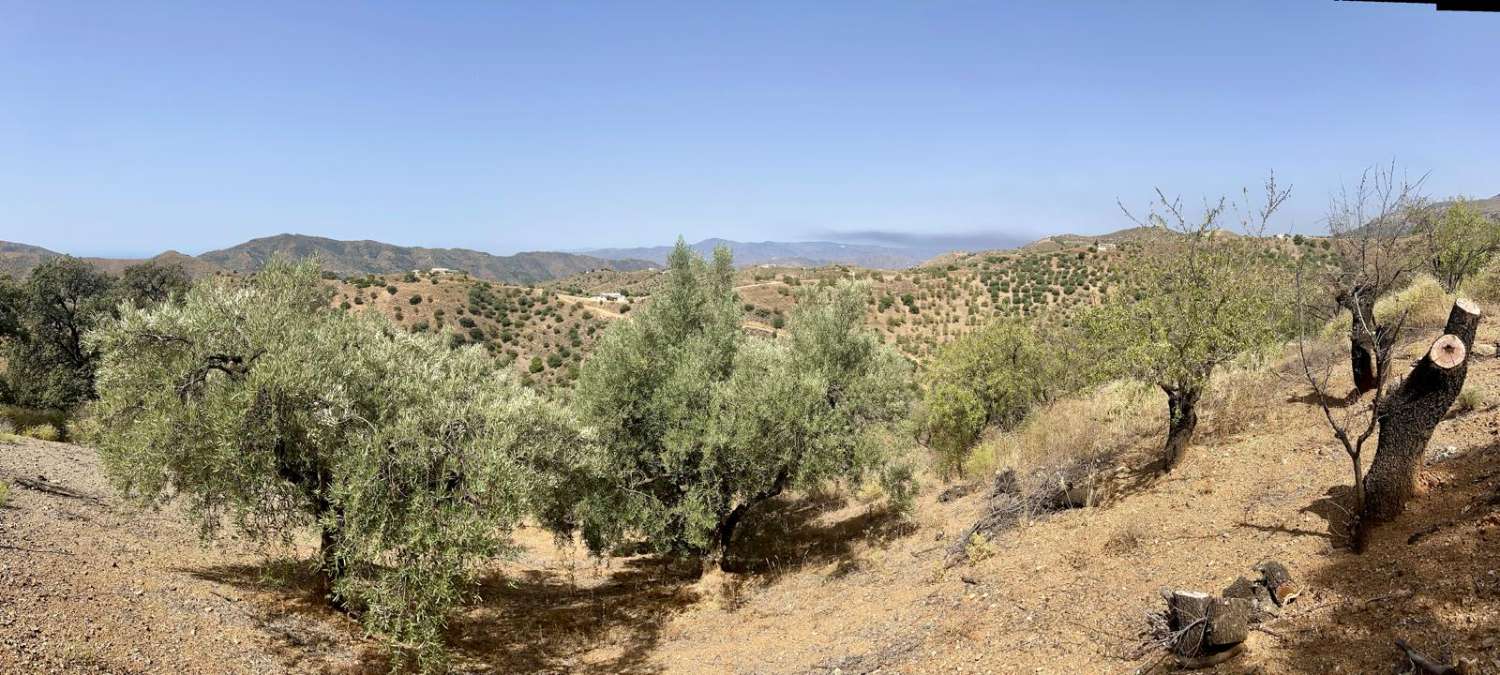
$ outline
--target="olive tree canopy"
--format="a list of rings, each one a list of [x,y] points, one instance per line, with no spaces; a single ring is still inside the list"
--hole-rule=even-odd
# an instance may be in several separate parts
[[[747,336],[740,326],[729,253],[721,248],[710,265],[680,242],[671,257],[666,288],[630,319],[618,323],[605,334],[582,370],[575,398],[582,423],[596,441],[584,463],[590,477],[567,517],[596,552],[630,537],[641,537],[663,552],[724,559],[737,525],[751,507],[788,489],[829,480],[855,481],[880,477],[894,498],[908,497],[910,468],[898,460],[890,426],[905,416],[912,393],[908,364],[864,328],[864,292],[849,285],[810,291],[792,314],[786,337],[779,340]]]
[[[102,354],[96,408],[97,442],[112,480],[127,494],[150,505],[177,499],[207,533],[229,524],[259,539],[290,539],[297,528],[312,527],[321,532],[322,568],[335,604],[359,610],[368,628],[387,636],[401,662],[428,668],[441,665],[443,620],[480,562],[507,550],[507,534],[527,506],[533,460],[572,440],[569,423],[545,402],[512,382],[504,368],[478,348],[451,349],[438,338],[398,330],[379,317],[331,311],[316,266],[276,263],[244,282],[213,278],[192,288],[180,304],[166,303],[145,311],[126,304],[119,319],[96,331],[89,343]]]

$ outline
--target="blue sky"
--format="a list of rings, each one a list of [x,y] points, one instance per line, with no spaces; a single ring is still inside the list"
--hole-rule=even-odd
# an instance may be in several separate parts
[[[623,2],[253,2],[0,2],[0,238],[87,255],[140,255],[171,248],[194,253],[281,231],[507,252],[666,243],[677,236],[792,240],[852,237],[851,233],[965,234],[1024,239],[1051,232],[1103,232],[1123,226],[1115,198],[1143,206],[1155,185],[1194,199],[1256,185],[1273,168],[1296,192],[1277,227],[1316,231],[1330,191],[1372,163],[1396,162],[1430,175],[1431,194],[1500,194],[1500,15],[1434,11],[1431,6],[1338,2]]]

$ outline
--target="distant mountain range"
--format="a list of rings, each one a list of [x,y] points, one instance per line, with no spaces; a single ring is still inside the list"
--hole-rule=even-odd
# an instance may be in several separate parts
[[[343,275],[381,274],[439,267],[466,271],[476,277],[507,283],[538,283],[597,269],[628,271],[649,268],[655,263],[644,260],[619,260],[562,252],[524,252],[508,256],[499,256],[467,249],[404,247],[373,241],[343,241],[303,235],[283,234],[248,241],[233,247],[207,252],[196,257],[170,251],[157,256],[153,260],[182,263],[195,277],[220,271],[254,272],[278,255],[296,259],[317,256],[324,269]],[[21,276],[46,259],[61,255],[46,248],[0,241],[0,272]],[[138,259],[85,258],[106,271],[117,272],[129,265],[144,262]]]
[[[255,271],[277,255],[294,258],[317,257],[325,269],[342,274],[388,273],[440,267],[466,271],[476,277],[510,283],[537,283],[596,269],[637,270],[651,267],[652,263],[645,260],[608,259],[595,256],[556,252],[523,252],[508,256],[499,256],[469,249],[405,247],[367,240],[343,241],[303,235],[284,234],[249,241],[233,247],[204,253],[198,257],[227,270]]]
[[[812,267],[837,264],[883,269],[900,269],[914,266],[947,250],[941,247],[899,247],[819,241],[803,242],[742,242],[716,238],[711,238],[689,245],[693,249],[708,258],[717,246],[727,246],[733,255],[735,264],[741,267],[764,264]],[[650,247],[596,249],[584,251],[585,254],[612,259],[644,259],[660,265],[665,263],[674,246],[654,246]]]

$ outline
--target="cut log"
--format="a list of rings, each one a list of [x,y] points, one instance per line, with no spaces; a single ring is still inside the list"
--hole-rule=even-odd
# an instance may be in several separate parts
[[[1177,635],[1173,650],[1177,655],[1190,657],[1200,655],[1205,650],[1209,608],[1212,602],[1212,597],[1206,593],[1179,590],[1172,593],[1170,602],[1171,616],[1170,626]]]
[[[1285,606],[1294,600],[1300,593],[1300,587],[1292,578],[1285,566],[1276,561],[1267,561],[1256,565],[1254,569],[1262,574],[1261,584],[1266,588],[1271,599],[1279,606]]]
[[[1279,616],[1280,612],[1278,605],[1272,600],[1270,592],[1262,584],[1255,584],[1253,591],[1255,596],[1253,600],[1254,620],[1258,622],[1266,620],[1266,617],[1275,617]]]
[[[1219,648],[1243,642],[1248,636],[1251,611],[1251,600],[1240,598],[1220,598],[1212,600],[1208,613],[1208,624],[1207,641],[1210,646]]]
[[[1360,523],[1361,527],[1388,520],[1401,513],[1413,491],[1418,468],[1435,426],[1440,422],[1461,392],[1466,377],[1468,361],[1480,317],[1479,307],[1468,299],[1458,299],[1454,304],[1445,328],[1445,334],[1434,342],[1426,354],[1414,367],[1400,387],[1381,403],[1379,414],[1379,438],[1376,453],[1365,482],[1366,499]]]
[[[1255,585],[1244,576],[1240,576],[1229,586],[1222,592],[1222,596],[1226,598],[1235,598],[1254,599],[1255,595]]]

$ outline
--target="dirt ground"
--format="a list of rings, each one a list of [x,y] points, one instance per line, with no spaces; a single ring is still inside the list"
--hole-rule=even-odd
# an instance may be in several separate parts
[[[1284,562],[1306,590],[1281,616],[1250,635],[1247,653],[1214,673],[1401,673],[1396,637],[1440,659],[1475,657],[1483,672],[1500,672],[1500,416],[1493,403],[1441,423],[1430,446],[1425,493],[1396,521],[1377,529],[1363,556],[1344,550],[1342,528],[1350,471],[1303,383],[1287,375],[1262,394],[1237,433],[1201,438],[1181,468],[1166,477],[1132,469],[1155,448],[1156,438],[1130,449],[1114,481],[1118,494],[1100,506],[1061,513],[999,536],[985,559],[947,568],[944,551],[982,509],[983,491],[941,504],[931,482],[911,520],[854,499],[807,495],[776,502],[747,520],[735,574],[697,578],[693,569],[645,556],[597,564],[578,550],[558,549],[543,531],[521,530],[525,554],[488,572],[478,589],[479,602],[450,625],[457,671],[503,673],[1130,673],[1162,668],[1159,651],[1138,648],[1161,587],[1219,591],[1263,559]],[[64,444],[20,441],[0,443],[0,477],[11,483],[9,505],[0,510],[0,673],[63,672],[184,673],[381,672],[377,645],[346,618],[321,608],[304,566],[229,538],[206,548],[174,512],[140,513],[122,505],[102,478],[92,450]],[[1476,355],[1468,381],[1500,402],[1500,358]],[[1479,341],[1492,344],[1500,332],[1486,326]]]

